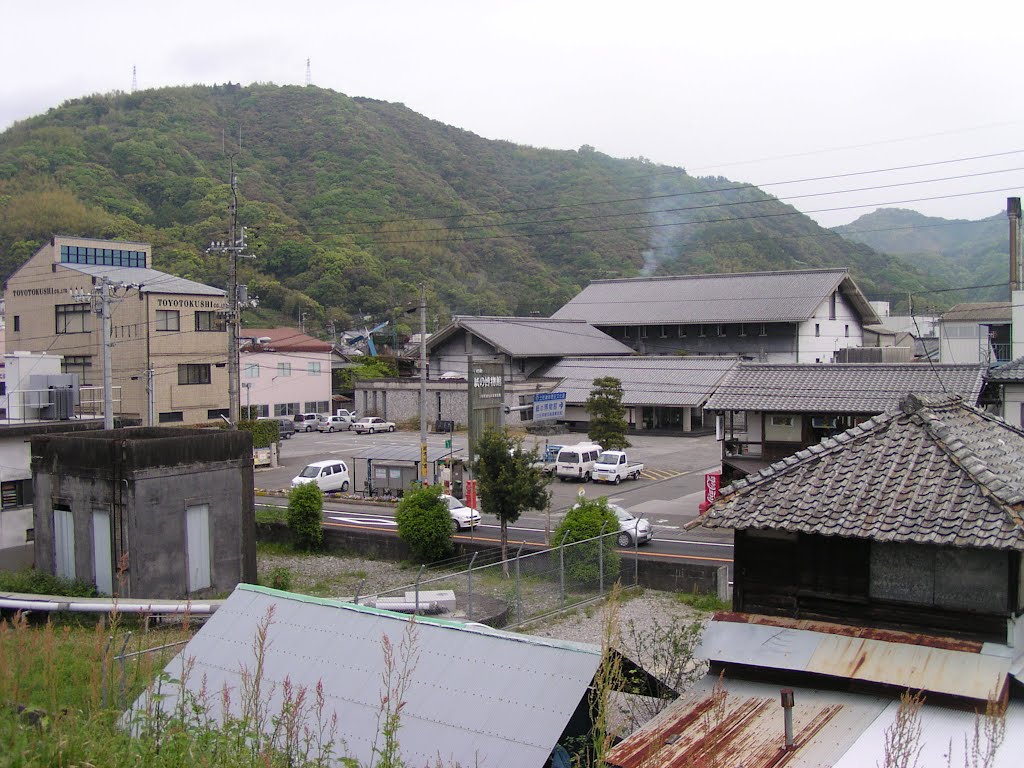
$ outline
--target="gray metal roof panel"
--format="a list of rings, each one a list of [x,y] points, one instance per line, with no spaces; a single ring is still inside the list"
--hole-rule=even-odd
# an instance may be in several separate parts
[[[701,518],[706,527],[770,529],[891,542],[909,542],[968,547],[1024,550],[1024,471],[1024,431],[953,398],[927,403],[909,396],[898,411],[888,412],[733,483],[722,491],[721,499]]]
[[[702,405],[727,372],[738,363],[738,358],[713,356],[637,356],[608,359],[572,355],[561,360],[544,373],[544,377],[563,379],[556,389],[567,393],[567,403],[582,404],[587,400],[593,388],[594,378],[610,376],[620,379],[623,387],[623,403],[627,405],[657,405],[695,407]]]
[[[866,322],[878,322],[877,316],[844,268],[797,271],[678,276],[594,281],[555,313],[554,318],[583,320],[600,326],[623,325],[802,321],[810,318],[818,306],[837,288],[852,301]]]
[[[457,317],[452,325],[466,328],[498,349],[516,357],[557,357],[570,354],[605,355],[630,355],[635,352],[629,347],[589,324],[579,320],[558,320],[547,318],[487,317]],[[442,333],[437,340],[431,338],[430,343],[435,344],[443,338]]]
[[[115,282],[132,283],[141,284],[141,293],[180,294],[219,296],[227,295],[224,290],[148,268],[138,268],[62,263],[58,266],[81,272],[96,277],[105,277]]]
[[[740,363],[725,377],[705,406],[709,410],[730,410],[875,414],[894,408],[902,397],[909,393],[924,395],[956,394],[971,403],[976,403],[984,383],[984,367],[974,364],[931,365],[924,363],[893,364],[879,363],[836,364],[776,364]]]
[[[186,658],[192,666],[185,684],[194,693],[204,684],[207,691],[220,691],[224,685],[236,693],[230,707],[237,715],[242,688],[242,668],[255,669],[253,642],[261,621],[270,616],[264,663],[264,687],[269,713],[280,711],[285,678],[311,691],[322,682],[327,702],[326,718],[338,714],[338,755],[348,754],[369,766],[378,725],[384,657],[382,638],[386,636],[399,656],[401,644],[411,642],[415,660],[410,668],[401,719],[401,752],[408,765],[430,765],[439,757],[445,764],[486,765],[494,768],[542,766],[587,689],[601,661],[600,649],[542,641],[524,636],[467,630],[451,622],[420,620],[333,601],[315,600],[244,585],[239,587],[166,668],[172,679],[182,676]],[[167,698],[149,704],[173,709],[179,690],[165,683],[161,691]],[[135,710],[148,706],[145,692],[134,704]],[[212,716],[220,716],[219,702]]]
[[[353,459],[380,461],[400,461],[419,462],[421,457],[420,446],[382,446],[369,446],[355,449],[352,455]],[[440,446],[427,446],[427,462],[433,462],[447,457],[451,454],[458,456],[463,449],[461,446],[457,447],[453,445],[451,449]]]
[[[1011,307],[1010,302],[982,302],[957,304],[939,316],[939,320],[947,322],[1011,322]]]

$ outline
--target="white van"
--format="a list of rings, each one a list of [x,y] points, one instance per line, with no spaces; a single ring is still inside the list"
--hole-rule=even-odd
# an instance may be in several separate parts
[[[292,479],[292,487],[307,483],[316,483],[321,490],[325,492],[335,491],[348,492],[350,485],[349,469],[344,461],[331,459],[312,463],[305,467],[300,474]]]
[[[578,444],[565,446],[559,451],[555,464],[555,474],[561,481],[576,480],[583,482],[589,482],[591,478],[594,464],[602,452],[602,448],[599,444],[591,443],[580,443]]]

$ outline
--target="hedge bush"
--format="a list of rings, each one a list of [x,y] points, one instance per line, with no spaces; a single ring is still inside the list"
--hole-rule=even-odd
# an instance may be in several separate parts
[[[438,486],[415,487],[405,492],[397,507],[396,516],[399,536],[409,547],[415,557],[422,562],[431,562],[442,559],[450,555],[452,551],[452,521],[446,504],[440,497],[442,489],[439,485]]]
[[[587,587],[599,584],[601,574],[600,567],[599,547],[603,547],[604,580],[607,587],[619,575],[620,558],[615,542],[619,527],[617,516],[608,506],[606,498],[586,500],[572,507],[554,530],[551,543],[556,547],[564,541],[565,547],[562,555],[568,580]],[[560,557],[557,547],[551,555],[556,561]],[[586,541],[601,536],[602,528],[605,535],[600,541]],[[575,542],[587,542],[569,546]]]
[[[308,482],[292,488],[289,494],[288,525],[295,545],[298,549],[310,551],[319,550],[323,545],[323,493],[315,482]]]

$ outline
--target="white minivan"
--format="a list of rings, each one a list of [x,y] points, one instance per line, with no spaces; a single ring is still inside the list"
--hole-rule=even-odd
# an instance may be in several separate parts
[[[334,491],[347,492],[350,487],[349,471],[345,462],[334,459],[311,463],[292,479],[292,488],[306,483],[315,482],[322,491],[327,492]]]
[[[576,480],[583,482],[590,482],[594,464],[602,452],[602,447],[595,443],[579,443],[579,444],[563,446],[559,452],[555,464],[555,475],[562,481]]]

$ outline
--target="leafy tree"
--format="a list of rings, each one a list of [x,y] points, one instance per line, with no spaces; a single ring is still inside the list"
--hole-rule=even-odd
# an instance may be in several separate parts
[[[631,445],[624,435],[628,427],[625,417],[625,408],[622,403],[623,393],[621,382],[618,378],[608,376],[595,379],[593,383],[594,388],[587,399],[585,407],[590,417],[590,426],[587,437],[609,450],[619,450],[627,448]]]
[[[605,497],[594,500],[583,500],[572,507],[555,529],[552,542],[568,545],[577,542],[587,542],[564,548],[562,556],[568,578],[576,583],[588,585],[597,583],[600,578],[600,566],[599,547],[603,547],[604,577],[608,579],[616,577],[619,573],[620,557],[616,549],[615,542],[619,526],[617,517],[609,507]],[[589,541],[603,534],[600,540]],[[556,551],[552,556],[559,557]]]
[[[440,497],[442,489],[439,485],[414,488],[405,492],[397,508],[396,515],[399,536],[409,547],[417,559],[426,562],[439,560],[451,554],[452,548],[452,522],[446,504]]]
[[[481,512],[496,515],[500,524],[500,536],[503,561],[508,559],[507,530],[509,524],[517,521],[526,509],[543,509],[550,501],[550,492],[546,489],[551,480],[540,468],[532,465],[537,461],[536,451],[524,452],[520,441],[513,440],[506,429],[501,430],[489,427],[476,445],[477,457],[473,469],[478,484]]]
[[[323,510],[323,493],[315,482],[308,482],[292,488],[289,494],[288,523],[295,545],[300,549],[311,551],[320,550],[323,540],[322,514]]]

